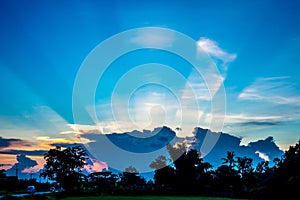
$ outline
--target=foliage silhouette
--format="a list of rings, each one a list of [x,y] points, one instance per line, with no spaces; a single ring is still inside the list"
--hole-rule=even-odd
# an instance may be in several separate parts
[[[87,154],[80,146],[63,149],[57,147],[48,151],[45,155],[46,165],[42,176],[47,177],[51,180],[58,182],[68,192],[80,191],[84,195],[154,195],[215,196],[254,199],[276,199],[283,194],[288,199],[298,195],[298,191],[300,187],[300,139],[296,144],[287,150],[282,157],[273,160],[274,165],[270,167],[270,161],[260,161],[254,169],[253,164],[253,159],[245,156],[241,157],[237,156],[234,151],[224,152],[223,164],[215,168],[201,157],[201,153],[193,149],[189,149],[185,143],[179,143],[175,146],[167,145],[169,157],[164,156],[160,156],[150,163],[150,167],[155,170],[154,173],[153,181],[146,181],[135,167],[131,166],[127,167],[122,173],[116,174],[110,171],[94,172],[83,177],[82,170],[85,164]],[[15,177],[6,176],[5,171],[1,169],[0,174],[0,188],[7,189],[15,187],[20,188],[24,188],[29,184],[39,184],[34,180],[19,180]]]
[[[57,146],[53,149],[50,149],[44,156],[46,163],[44,167],[44,171],[41,174],[41,176],[46,177],[57,182],[63,189],[70,193],[79,188],[80,187],[80,183],[84,177],[82,173],[81,173],[83,168],[86,163],[85,162],[87,158],[87,154],[84,149],[80,146],[69,147],[65,149]]]

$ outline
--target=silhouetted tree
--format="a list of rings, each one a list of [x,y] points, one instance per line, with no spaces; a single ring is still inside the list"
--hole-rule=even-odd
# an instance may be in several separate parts
[[[75,189],[79,187],[79,184],[83,175],[81,172],[83,168],[86,163],[85,162],[87,158],[87,154],[84,149],[80,146],[69,147],[65,149],[57,146],[53,149],[51,149],[43,156],[46,161],[44,171],[40,174],[44,177],[48,177],[51,180],[57,181],[63,189],[67,192],[71,192]]]
[[[213,178],[213,169],[212,171],[213,166],[209,163],[208,162],[204,162],[202,158],[201,158],[199,163],[197,166],[197,183],[196,188],[197,194],[203,195],[207,195],[211,193],[212,192]]]
[[[232,169],[234,168],[236,164],[235,155],[234,151],[227,151],[227,156],[224,158],[221,159],[224,161],[223,164],[228,164],[228,166]]]
[[[276,164],[273,168],[273,175],[266,184],[266,188],[264,192],[264,197],[267,199],[274,198],[280,196],[284,191],[284,196],[286,199],[293,198],[298,196],[299,198],[300,178],[300,139],[294,146],[290,146],[288,150],[284,154],[282,159],[278,159]]]
[[[241,190],[239,195],[242,196],[249,196],[253,189],[256,185],[257,181],[255,176],[254,175],[254,169],[252,166],[253,159],[243,156],[245,157],[237,157],[237,166],[236,164],[237,170],[241,178]]]
[[[5,177],[6,179],[6,170],[2,169],[0,171],[0,180],[4,179]]]
[[[240,191],[241,189],[240,177],[238,171],[235,169],[236,165],[235,153],[233,151],[231,152],[228,151],[226,157],[221,159],[224,160],[223,165],[219,166],[215,171],[214,176],[215,174],[215,183],[216,189],[217,191],[225,196],[234,196],[235,193]]]
[[[111,195],[115,189],[116,185],[116,182],[118,178],[117,175],[109,171],[104,171],[100,172],[95,172],[88,175],[88,183],[86,186],[87,189],[85,190],[89,193],[93,193],[99,195],[107,194]]]
[[[164,156],[159,156],[156,160],[151,163],[150,166],[151,168],[155,169],[154,179],[155,183],[155,187],[158,193],[163,193],[167,194],[171,192],[173,187],[174,187],[175,176],[175,172],[174,168],[168,165],[167,162],[167,158]]]
[[[197,177],[197,170],[198,166],[202,163],[201,153],[194,149],[187,150],[186,144],[184,143],[180,143],[175,146],[168,145],[167,148],[175,167],[175,185],[174,189],[180,194],[191,195],[195,193],[196,193]]]
[[[144,189],[146,184],[146,180],[142,177],[139,174],[138,170],[132,166],[130,166],[126,168],[122,174],[120,174],[120,182],[121,186],[127,193],[132,194],[137,194],[141,193]]]
[[[260,162],[256,165],[255,172],[256,172],[260,174],[262,174],[266,172],[270,169],[269,165],[269,161],[264,160]]]
[[[214,170],[212,165],[201,158],[201,153],[194,149],[188,149],[185,143],[178,143],[174,146],[168,145],[167,147],[170,157],[160,156],[148,166],[155,170],[154,178],[155,184],[151,181],[146,182],[145,178],[141,176],[136,168],[130,166],[117,176],[111,172],[98,172],[90,174],[85,181],[84,188],[90,194],[95,194],[99,195],[106,194],[134,195],[153,194],[154,189],[156,194],[169,195],[204,195],[241,197],[253,199],[256,198],[275,199],[282,194],[287,198],[298,195],[298,190],[300,186],[300,139],[295,146],[292,146],[285,152],[284,157],[273,159],[274,166],[269,166],[269,161],[263,161],[258,163],[254,170],[252,158],[245,157],[237,157],[233,151],[228,151],[223,159],[223,164]],[[64,189],[71,191],[83,184],[79,184],[82,176],[81,171],[85,164],[86,154],[84,150],[79,146],[65,149],[58,147],[49,150],[45,155],[46,163],[45,170],[41,175],[55,181],[59,182]],[[4,171],[0,170],[0,180],[6,179],[5,185],[18,184],[10,177],[6,177]],[[22,184],[27,184],[31,182],[22,182]]]
[[[8,183],[7,182],[6,170],[2,169],[0,171],[0,187],[2,190],[7,187],[4,186]]]
[[[246,174],[252,173],[254,169],[253,170],[252,163],[253,159],[251,158],[245,157],[246,156],[242,157],[237,157],[237,167],[238,171],[242,177],[243,176]]]

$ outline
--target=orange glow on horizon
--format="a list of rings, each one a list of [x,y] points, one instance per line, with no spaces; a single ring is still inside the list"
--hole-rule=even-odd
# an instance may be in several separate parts
[[[1,163],[0,164],[9,164],[12,166],[0,166],[0,169],[6,169],[4,170],[10,169],[16,162],[17,164],[16,155],[4,154],[0,154],[1,161],[0,161]]]
[[[93,165],[87,165],[84,167],[87,171],[88,172],[90,173],[95,172],[100,172],[104,170],[102,169],[104,169],[108,170],[108,166],[105,162],[101,162],[94,159],[92,159]]]

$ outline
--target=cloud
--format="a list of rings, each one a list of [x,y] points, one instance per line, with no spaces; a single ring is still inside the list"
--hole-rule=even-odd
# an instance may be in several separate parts
[[[202,125],[198,123],[205,114],[205,112],[210,112],[211,108],[210,101],[219,93],[226,76],[219,74],[216,67],[207,54],[203,54],[205,58],[198,63],[201,68],[201,75],[195,69],[189,74],[187,79],[185,76],[179,76],[174,83],[174,78],[167,77],[176,77],[177,73],[176,70],[154,65],[150,67],[146,66],[134,69],[129,72],[120,80],[114,90],[110,100],[99,103],[95,107],[89,105],[86,109],[93,121],[93,124],[86,125],[72,124],[67,125],[73,130],[67,131],[62,131],[61,134],[72,134],[97,133],[104,134],[116,132],[124,132],[134,130],[152,129],[159,126],[168,126],[174,128],[181,127],[183,131],[177,132],[183,136],[187,136],[195,126]],[[176,39],[171,33],[159,29],[150,31],[147,29],[142,29],[137,31],[135,36],[131,39],[133,43],[144,46],[165,47],[171,46]],[[215,58],[227,64],[235,59],[236,55],[228,53],[220,47],[213,40],[206,38],[200,38],[198,47],[194,45],[192,51],[200,51],[200,46],[204,44],[203,48]],[[136,84],[140,84],[145,82],[135,81],[137,78],[146,74],[150,76],[146,78],[146,83],[160,83],[163,87],[168,86],[168,92],[161,89],[153,88],[155,86],[144,86],[137,89],[132,87]],[[202,100],[207,102],[201,104],[201,110],[198,102]],[[218,105],[214,104],[214,111],[218,109]],[[156,80],[157,77],[163,77],[163,80]],[[196,60],[198,59],[198,55],[193,54]],[[153,70],[158,73],[153,74]],[[203,79],[202,75],[206,78]]]
[[[281,124],[281,122],[279,121],[250,121],[248,122],[244,122],[240,124],[243,126],[273,126]]]
[[[289,122],[287,121],[291,120],[283,115],[263,115],[243,114],[235,114],[237,115],[232,114],[228,114],[225,116],[224,129],[232,133],[239,132],[239,133],[244,132],[252,131],[262,129],[273,126],[277,126],[284,125],[282,124]]]
[[[278,126],[278,128],[291,122],[291,118],[288,117],[283,114],[279,113],[278,112],[273,115],[269,113],[262,112],[262,114],[259,114],[247,113],[246,112],[242,114],[226,114],[225,117],[223,131],[225,131],[242,136],[246,136],[243,139],[242,143],[243,143],[248,140],[253,140],[255,139],[265,131],[262,131],[273,127]],[[254,134],[248,135],[250,134],[248,133],[256,133]]]
[[[6,164],[1,164],[1,168],[2,167],[12,166],[12,164],[10,164],[4,163]]]
[[[54,143],[50,145],[54,147],[57,146],[64,148],[67,148],[76,146],[80,146],[85,150],[88,155],[88,159],[86,160],[86,164],[88,164],[84,166],[85,171],[89,173],[96,172],[100,172],[104,169],[108,170],[108,166],[105,162],[97,160],[97,159],[93,157],[93,156],[88,150],[84,144],[76,143]],[[90,134],[93,132],[89,132]],[[94,133],[97,134],[97,133],[98,132]],[[86,134],[88,134],[87,132]]]
[[[226,52],[226,51],[219,47],[218,43],[215,41],[205,37],[202,37],[198,40],[197,45],[199,51],[204,51],[209,55],[215,59],[220,60],[223,62],[223,67],[225,67],[225,71],[227,68],[227,63],[231,62],[236,59],[237,55]]]
[[[192,70],[188,77],[186,84],[182,91],[182,95],[181,97],[186,103],[182,106],[184,110],[188,110],[189,116],[181,116],[184,117],[189,117],[188,120],[193,120],[197,123],[190,127],[184,129],[191,129],[199,125],[206,127],[210,127],[212,118],[208,118],[211,116],[216,117],[216,115],[220,116],[217,120],[221,123],[214,123],[212,129],[216,130],[220,130],[220,124],[223,124],[223,122],[225,111],[225,96],[223,88],[223,84],[226,78],[226,74],[229,63],[233,61],[236,57],[236,54],[232,54],[228,53],[224,50],[214,41],[208,38],[201,37],[197,43],[197,48],[198,58],[201,64],[197,68]],[[203,52],[208,54],[212,59],[206,58],[207,56],[202,54]],[[216,118],[214,118],[214,122],[216,122]],[[193,115],[189,114],[193,113]]]
[[[41,171],[41,167],[38,165],[35,166],[26,168],[21,171],[22,173],[29,174],[37,173]]]
[[[32,144],[28,141],[20,139],[12,138],[4,138],[0,136],[0,149],[16,145],[17,146],[31,146]]]
[[[251,142],[246,145],[241,145],[242,138],[238,137],[225,133],[221,133],[219,139],[216,144],[209,153],[210,154],[205,155],[204,160],[211,163],[216,167],[222,165],[222,159],[225,155],[227,151],[234,151],[238,157],[245,156],[253,159],[253,165],[256,166],[258,162],[268,159],[272,161],[275,157],[279,158],[283,155],[283,151],[279,149],[274,140],[273,137],[268,137],[265,139]],[[191,144],[193,148],[201,151],[201,147],[205,138],[207,134],[218,134],[209,130],[200,128],[196,128],[194,132],[195,138]]]
[[[89,158],[89,160],[87,160],[87,165],[84,166],[85,170],[89,173],[98,172],[104,171],[102,170],[104,169],[108,170],[108,166],[105,162],[99,161],[93,158]]]
[[[274,122],[283,120],[283,116],[277,115],[251,115],[241,114],[233,115],[227,114],[226,117],[226,122],[229,123],[240,123],[257,122]]]
[[[95,107],[96,113],[100,113],[101,119],[95,120],[95,124],[85,125],[76,124],[68,125],[72,130],[72,131],[62,133],[75,133],[79,134],[92,133],[107,134],[137,130],[141,131],[144,129],[153,129],[159,126],[167,125],[174,128],[180,125],[181,120],[181,116],[177,115],[178,111],[183,110],[176,95],[164,87],[155,85],[149,85],[142,87],[128,97],[116,95],[113,99],[111,103],[105,102],[98,103]]]
[[[197,42],[197,49],[198,53],[202,53],[203,51],[211,57],[214,62],[211,63],[211,66],[207,66],[200,69],[203,74],[198,74],[198,72],[194,70],[191,73],[188,79],[188,82],[192,88],[198,99],[207,100],[211,100],[219,89],[223,83],[226,78],[226,73],[228,68],[228,64],[236,59],[237,55],[233,54],[227,52],[219,46],[217,42],[209,38],[201,37]],[[208,63],[204,63],[205,65],[209,65]],[[218,70],[213,70],[217,67]],[[200,77],[204,75],[206,77]]]
[[[15,155],[19,154],[33,156],[42,156],[48,151],[44,150],[7,150],[3,151],[0,151],[0,154],[10,154]]]
[[[174,131],[167,127],[162,127],[154,129],[153,131],[147,130],[142,131],[144,132],[137,131],[109,134],[105,135],[101,134],[86,134],[80,135],[92,141],[86,145],[88,150],[92,156],[98,160],[105,161],[109,167],[118,170],[123,170],[127,167],[133,164],[140,172],[153,171],[149,168],[149,164],[156,158],[160,155],[164,155],[167,153],[166,146],[168,143],[173,144],[178,141],[182,141],[184,139],[177,138]]]
[[[92,133],[96,133],[103,134],[103,127],[99,125],[90,125],[74,124],[67,124],[67,126],[73,130],[69,131],[63,131],[59,133],[64,134],[79,134]]]
[[[10,169],[7,170],[7,174],[11,175],[14,174],[15,174],[15,170],[18,169],[20,173],[21,172],[26,169],[28,168],[32,168],[36,166],[38,166],[38,165],[37,161],[31,159],[27,157],[25,156],[27,155],[22,154],[18,155],[17,154],[16,160],[17,158],[17,163],[13,165]]]
[[[213,98],[220,87],[223,83],[225,79],[222,75],[214,73],[207,73],[204,81],[200,74],[193,70],[190,74],[187,80],[186,86],[182,92],[182,98],[185,99],[192,99],[209,101]],[[190,87],[191,89],[188,88]]]
[[[171,47],[175,39],[174,37],[175,37],[173,33],[172,32],[161,29],[150,29],[152,30],[146,29],[142,29],[137,31],[136,36],[135,36],[130,40],[134,43],[143,47],[149,47],[162,48]]]
[[[282,76],[284,77],[275,77],[259,78],[254,81],[251,85],[247,87],[239,94],[238,98],[241,100],[257,101],[261,101],[270,102],[276,104],[285,104],[300,105],[300,96],[296,93],[295,88],[295,84],[290,81],[290,77]]]
[[[79,146],[77,145],[84,147],[83,144],[77,143],[51,143],[53,144],[49,144],[54,147],[57,146],[64,148],[66,148],[70,147]]]
[[[268,155],[259,151],[254,152],[256,153],[260,156],[259,157],[266,161],[270,161],[270,159]]]
[[[62,138],[58,133],[65,131],[68,123],[59,115],[51,108],[47,106],[37,106],[32,108],[32,110],[26,110],[22,112],[22,115],[18,116],[0,116],[0,135],[2,136],[0,139],[0,150],[3,150],[3,148],[10,149],[30,150],[41,149],[48,149],[49,147],[48,142],[54,142],[50,140],[74,141],[77,138],[72,135],[66,135]],[[28,137],[32,138],[30,141],[26,140]],[[14,138],[8,138],[13,134]],[[7,146],[9,142],[10,146]]]

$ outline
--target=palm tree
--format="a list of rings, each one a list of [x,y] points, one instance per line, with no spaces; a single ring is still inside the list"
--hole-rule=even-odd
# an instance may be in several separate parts
[[[223,164],[228,164],[229,168],[232,169],[234,168],[236,164],[235,155],[234,151],[227,151],[227,155],[226,158],[222,158],[222,160],[224,160]]]
[[[243,176],[244,174],[253,172],[254,169],[252,167],[252,163],[253,159],[252,158],[242,157],[237,157],[237,166],[239,173]]]

